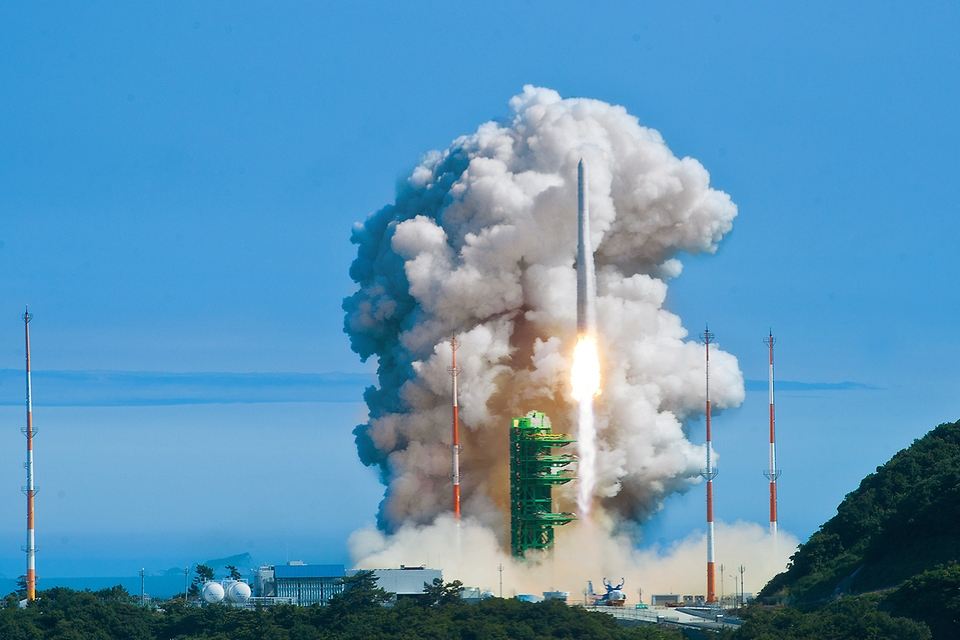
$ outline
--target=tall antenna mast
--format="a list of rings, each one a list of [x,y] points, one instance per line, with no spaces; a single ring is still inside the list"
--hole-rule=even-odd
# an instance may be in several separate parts
[[[27,497],[27,544],[22,548],[27,554],[26,589],[26,598],[29,602],[35,599],[36,591],[35,552],[36,554],[34,523],[34,499],[35,493],[33,469],[33,438],[34,432],[32,420],[32,392],[29,323],[32,317],[26,309],[22,317],[25,323],[26,381],[26,427],[22,430],[26,436],[27,446],[27,456],[25,464],[27,483],[23,489]]]
[[[775,424],[774,399],[774,345],[776,341],[772,334],[772,328],[764,342],[769,349],[769,470],[763,472],[769,481],[770,532],[776,549],[778,532],[777,503],[777,480],[781,474],[776,465]]]
[[[460,501],[460,481],[459,458],[460,449],[459,440],[458,395],[458,376],[462,369],[457,364],[457,353],[458,345],[455,335],[452,339],[452,366],[447,368],[452,377],[452,466],[453,488],[453,509],[455,521],[459,523],[461,514]]]
[[[707,533],[707,603],[716,603],[715,574],[714,524],[713,505],[713,480],[719,471],[713,467],[712,454],[711,410],[709,388],[709,360],[710,344],[714,337],[707,326],[704,332],[699,335],[705,346],[706,352],[706,467],[700,472],[706,481]]]

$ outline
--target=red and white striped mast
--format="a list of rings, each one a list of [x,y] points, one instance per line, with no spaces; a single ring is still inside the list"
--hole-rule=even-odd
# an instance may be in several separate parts
[[[769,347],[769,352],[769,470],[763,472],[769,481],[770,532],[776,546],[778,529],[777,516],[777,479],[781,476],[781,471],[777,469],[776,464],[774,393],[774,345],[776,341],[771,330],[768,336],[763,342]]]
[[[707,325],[705,332],[699,335],[705,344],[706,352],[706,466],[700,473],[706,481],[707,538],[707,603],[716,603],[715,572],[714,522],[713,507],[713,481],[718,472],[713,466],[711,420],[711,412],[709,388],[709,354],[710,344],[714,337]]]
[[[25,465],[27,481],[24,491],[27,497],[27,544],[22,548],[27,554],[26,587],[26,598],[29,602],[35,599],[36,591],[35,552],[36,554],[34,523],[34,499],[35,493],[33,467],[33,438],[34,432],[32,420],[32,392],[29,325],[32,315],[26,310],[22,317],[25,323],[26,381],[26,407],[27,411],[26,426],[23,430],[27,440],[27,456]]]
[[[453,510],[455,521],[459,523],[461,514],[460,495],[460,480],[459,457],[460,452],[459,437],[458,402],[458,376],[461,371],[457,364],[457,352],[458,346],[455,335],[452,339],[452,366],[446,369],[452,374],[452,465],[453,491]]]

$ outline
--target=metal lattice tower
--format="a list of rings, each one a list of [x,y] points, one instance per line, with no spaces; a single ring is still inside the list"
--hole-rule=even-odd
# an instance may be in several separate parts
[[[34,502],[35,494],[33,460],[33,437],[35,433],[32,417],[32,394],[29,323],[33,316],[26,310],[22,317],[25,324],[26,382],[26,427],[22,430],[27,440],[27,455],[25,464],[27,484],[22,489],[27,497],[27,544],[21,548],[27,555],[27,566],[25,579],[26,585],[26,601],[33,601],[36,596],[36,581],[35,556],[37,549],[35,542],[34,515]]]
[[[713,465],[710,389],[709,382],[709,363],[710,345],[715,336],[709,330],[708,325],[700,336],[705,345],[706,354],[705,367],[706,424],[706,466],[701,471],[701,475],[706,481],[707,548],[707,603],[716,603],[715,574],[714,518],[713,499],[713,482],[719,472]]]
[[[452,336],[452,366],[446,368],[452,377],[452,450],[453,505],[454,518],[459,524],[461,512],[460,477],[459,457],[461,450],[459,439],[458,382],[458,377],[462,370],[457,363],[457,351],[458,347],[456,336]]]
[[[552,548],[554,540],[554,528],[577,519],[573,513],[553,513],[552,486],[568,483],[575,478],[573,472],[561,470],[576,459],[571,454],[555,454],[553,450],[575,442],[568,434],[552,434],[549,420],[544,413],[533,411],[522,417],[513,419],[510,432],[511,454],[511,551],[514,556],[522,558],[529,549],[548,550]]]
[[[770,531],[776,548],[778,540],[777,491],[777,481],[781,474],[781,470],[777,469],[776,458],[774,401],[774,345],[776,341],[772,334],[772,328],[764,342],[769,347],[769,470],[763,472],[768,479],[769,484]]]

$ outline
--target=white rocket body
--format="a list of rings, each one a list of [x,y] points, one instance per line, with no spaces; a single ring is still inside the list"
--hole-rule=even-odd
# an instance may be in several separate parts
[[[577,268],[577,314],[578,350],[582,344],[587,348],[581,352],[581,375],[590,373],[582,368],[584,364],[589,368],[591,362],[598,367],[596,348],[597,320],[596,315],[596,284],[594,258],[589,225],[589,197],[586,165],[582,159],[578,166],[578,245]],[[577,500],[579,517],[583,519],[589,517],[596,483],[596,431],[593,406],[593,396],[599,389],[580,388],[578,392],[578,469],[579,483]],[[577,376],[577,357],[575,349],[573,378]],[[600,383],[598,370],[596,383]]]
[[[581,160],[578,166],[578,245],[577,268],[577,327],[578,335],[596,335],[596,284],[594,258],[589,225],[589,200],[587,174],[585,161]]]

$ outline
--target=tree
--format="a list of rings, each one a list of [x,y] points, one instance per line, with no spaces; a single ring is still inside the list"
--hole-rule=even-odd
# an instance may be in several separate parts
[[[368,609],[374,606],[378,606],[391,601],[394,595],[377,586],[378,578],[373,571],[359,571],[355,575],[346,577],[341,580],[343,591],[332,598],[329,603],[333,610],[344,609],[354,611]]]
[[[952,563],[916,575],[905,582],[887,598],[887,602],[892,606],[896,615],[906,615],[916,620],[920,620],[927,624],[935,636],[945,638],[955,636],[960,615],[960,565]]]
[[[99,590],[92,592],[97,599],[102,602],[134,603],[140,599],[131,596],[124,586],[118,584],[112,587]]]
[[[199,594],[200,588],[203,584],[214,579],[214,571],[211,567],[201,564],[196,567],[195,572],[196,574],[191,584],[189,591],[190,595],[195,596]]]
[[[442,578],[435,578],[432,583],[424,582],[423,595],[419,597],[419,601],[422,605],[427,606],[454,604],[463,604],[462,594],[463,586],[459,579],[449,583],[444,583]]]
[[[230,579],[235,580],[239,580],[243,577],[241,573],[236,566],[232,565],[225,565],[225,568],[229,571],[230,575]]]
[[[771,609],[752,608],[745,612],[743,625],[730,636],[731,640],[846,640],[931,640],[931,631],[925,624],[903,617],[895,617],[877,608],[879,596],[844,597],[817,610],[805,612],[795,608]]]

